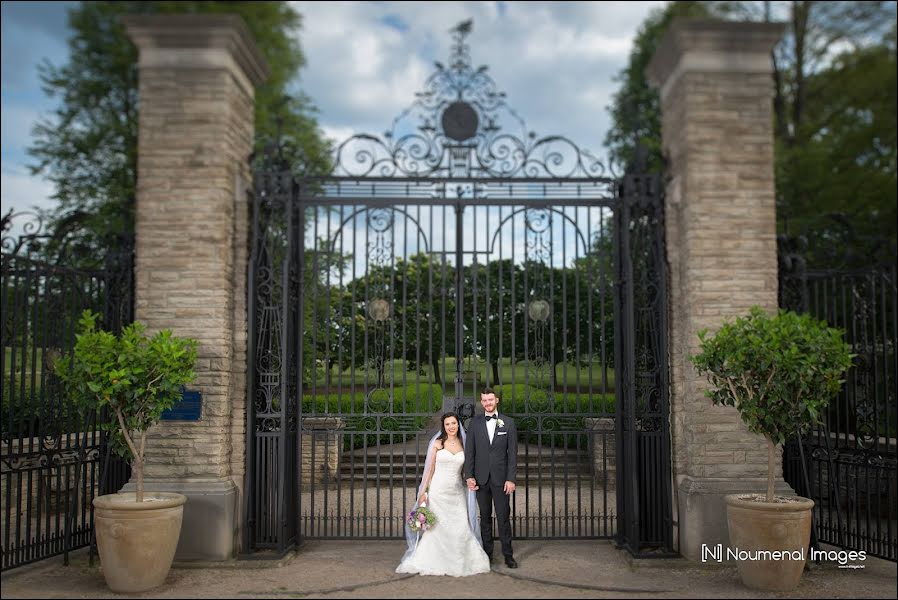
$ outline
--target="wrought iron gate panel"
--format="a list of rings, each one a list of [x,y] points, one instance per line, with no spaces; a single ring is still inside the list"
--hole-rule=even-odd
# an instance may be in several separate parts
[[[248,315],[249,329],[247,421],[247,457],[244,549],[267,549],[281,553],[297,542],[295,522],[297,441],[297,404],[299,347],[298,330],[302,325],[299,310],[299,287],[301,259],[296,237],[301,225],[301,214],[295,205],[296,186],[291,173],[282,171],[256,173],[252,198],[252,242],[248,275]]]
[[[785,479],[798,493],[815,501],[815,540],[894,561],[898,560],[898,468],[896,392],[898,331],[898,291],[895,266],[891,265],[859,271],[806,271],[798,256],[781,247],[780,307],[807,313],[845,331],[845,337],[856,356],[838,396],[827,409],[822,423],[801,440],[791,440],[785,445],[783,461]]]
[[[669,553],[673,550],[672,529],[672,484],[670,466],[667,334],[666,259],[664,251],[663,202],[659,175],[647,173],[638,165],[623,177],[621,184],[621,203],[618,211],[615,232],[619,258],[616,303],[617,351],[620,362],[617,413],[619,421],[618,454],[623,474],[618,498],[618,511],[624,516],[619,541],[634,554]]]
[[[132,321],[131,247],[110,250],[100,268],[77,268],[68,263],[64,251],[52,252],[47,248],[66,247],[67,234],[72,231],[60,226],[51,236],[39,221],[26,224],[24,236],[8,236],[13,217],[33,216],[27,214],[7,215],[3,218],[0,288],[3,297],[0,312],[3,346],[0,364],[3,380],[0,396],[2,407],[2,436],[0,485],[0,544],[2,548],[2,571],[61,554],[68,560],[68,552],[91,544],[93,532],[93,497],[118,491],[129,479],[130,467],[110,452],[106,435],[96,425],[109,417],[106,413],[81,415],[51,370],[54,358],[73,349],[78,321],[85,308],[100,313],[103,327],[116,332]],[[77,226],[77,218],[68,222]]]
[[[588,205],[555,207],[495,206],[456,201],[452,204],[422,206],[308,205],[304,246],[303,314],[315,325],[304,329],[300,481],[301,535],[313,537],[394,537],[402,534],[401,512],[413,499],[435,415],[454,408],[470,418],[483,383],[490,383],[506,394],[504,410],[520,419],[522,480],[516,500],[515,524],[517,537],[614,536],[614,474],[605,471],[613,459],[613,379],[610,362],[612,263],[609,207]],[[562,367],[562,384],[553,381]]]
[[[613,453],[603,451],[613,445],[613,366],[601,357],[610,339],[605,333],[613,320],[611,313],[612,252],[610,228],[611,210],[599,197],[589,204],[563,204],[551,198],[547,203],[500,206],[476,204],[465,207],[463,251],[470,262],[463,282],[465,294],[464,313],[473,317],[464,332],[463,357],[475,367],[464,370],[478,373],[479,380],[466,385],[458,397],[479,407],[479,390],[487,382],[501,393],[500,411],[515,417],[519,433],[518,487],[512,501],[513,529],[516,538],[612,537],[616,532]]]
[[[660,466],[668,446],[664,319],[662,222],[656,189],[628,191],[592,156],[561,136],[536,137],[507,105],[484,68],[473,69],[464,39],[467,29],[458,28],[449,67],[439,65],[412,107],[401,114],[385,136],[355,135],[339,146],[332,175],[296,180],[287,169],[256,177],[250,295],[251,368],[247,423],[247,552],[268,547],[281,552],[301,538],[402,538],[404,513],[413,503],[428,443],[444,411],[457,410],[466,422],[479,407],[479,390],[487,383],[499,389],[502,411],[516,419],[520,436],[518,488],[511,503],[515,538],[621,537],[617,519],[643,502],[635,537],[624,537],[629,547],[640,550],[643,541],[669,543],[669,467]],[[630,427],[640,430],[636,447],[623,449],[621,434],[621,372],[629,376]],[[635,471],[637,493],[621,501],[622,463]],[[642,252],[628,267],[639,283],[614,286],[621,274],[620,257]],[[622,307],[629,310],[632,334],[624,348],[617,330]],[[616,230],[622,222],[632,229],[633,244],[621,244]],[[634,366],[622,372],[621,358],[629,357]]]

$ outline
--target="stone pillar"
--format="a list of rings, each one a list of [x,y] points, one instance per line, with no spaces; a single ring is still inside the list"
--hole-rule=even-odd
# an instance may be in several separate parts
[[[339,474],[340,460],[343,450],[345,423],[345,419],[341,417],[303,417],[303,424],[304,430],[300,451],[300,480],[304,488],[310,484],[335,484]]]
[[[590,454],[593,464],[594,477],[598,486],[608,490],[616,490],[616,433],[615,418],[584,418],[584,427],[589,435],[589,442]]]
[[[784,30],[780,24],[687,20],[674,22],[663,38],[646,72],[660,90],[663,148],[669,160],[669,182],[666,195],[666,240],[670,274],[671,437],[677,531],[680,553],[692,560],[700,559],[702,544],[728,543],[724,495],[732,493],[766,490],[767,447],[762,437],[748,433],[735,408],[715,407],[704,394],[708,382],[697,375],[687,357],[698,350],[697,332],[705,327],[714,332],[725,319],[745,314],[753,304],[774,311],[777,307],[777,262],[773,154],[772,67],[771,52]],[[791,490],[779,479],[778,490],[788,494]]]
[[[251,176],[248,163],[254,139],[254,89],[267,78],[267,66],[242,19],[232,15],[157,15],[124,17],[127,32],[139,50],[139,127],[136,226],[136,317],[152,331],[167,328],[200,341],[195,382],[188,387],[202,393],[202,413],[199,422],[165,421],[153,429],[147,443],[146,489],[176,491],[188,496],[176,559],[224,560],[235,556],[241,520],[239,506],[244,473],[246,381],[246,271],[248,236],[248,205],[245,191]]]

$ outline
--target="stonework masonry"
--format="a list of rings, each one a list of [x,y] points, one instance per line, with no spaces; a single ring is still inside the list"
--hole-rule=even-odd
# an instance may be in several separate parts
[[[166,328],[199,341],[196,381],[188,387],[202,392],[202,418],[195,422],[164,421],[152,430],[148,443],[147,488],[180,491],[189,496],[177,558],[224,559],[234,555],[239,534],[239,501],[244,475],[246,383],[246,270],[248,247],[248,207],[246,189],[251,177],[248,160],[254,142],[254,88],[265,80],[268,70],[243,21],[231,15],[163,15],[125,17],[128,33],[140,51],[139,74],[140,101],[135,265],[136,317],[152,331]],[[221,515],[221,523],[203,523],[223,531],[208,544],[186,542],[191,533],[191,514],[205,506],[205,513]]]
[[[669,264],[672,469],[679,550],[686,557],[697,561],[702,544],[727,543],[724,494],[764,489],[767,467],[767,450],[763,438],[747,432],[735,408],[714,406],[704,394],[708,383],[697,375],[687,357],[697,352],[701,329],[716,330],[726,319],[745,314],[755,304],[774,311],[777,307],[777,263],[773,157],[772,66],[769,53],[782,34],[781,25],[693,20],[675,22],[662,40],[648,69],[648,76],[661,92],[663,149],[669,161],[669,182],[666,195],[666,245]],[[789,491],[780,480],[779,490]]]

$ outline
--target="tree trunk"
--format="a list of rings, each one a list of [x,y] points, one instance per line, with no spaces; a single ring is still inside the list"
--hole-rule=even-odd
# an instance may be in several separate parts
[[[132,466],[134,472],[136,476],[136,502],[143,502],[144,498],[144,477],[143,460],[138,457],[135,457]]]
[[[490,385],[494,387],[501,384],[499,374],[499,360],[497,357],[492,363],[492,367],[493,379]]]
[[[774,101],[773,101],[775,120],[775,134],[777,139],[782,143],[786,143],[788,139],[788,132],[785,101],[783,90],[782,74],[777,61],[776,52],[775,48],[771,53],[773,68],[774,90]],[[765,22],[771,22],[770,9],[770,1],[764,3],[765,11]]]
[[[773,502],[774,488],[774,470],[775,464],[776,444],[767,437],[768,451],[768,467],[767,490],[766,502]]]
[[[442,385],[441,375],[437,358],[434,355],[431,359],[431,364],[433,372],[434,378],[434,382],[438,385]]]
[[[793,136],[797,141],[801,139],[806,92],[804,67],[806,40],[810,8],[810,2],[793,2],[792,9],[792,23],[795,46],[794,50],[795,54],[795,86],[792,110],[793,124]]]

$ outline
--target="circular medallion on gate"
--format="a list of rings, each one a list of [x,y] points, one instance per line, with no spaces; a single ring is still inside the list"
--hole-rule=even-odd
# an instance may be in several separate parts
[[[547,301],[539,299],[531,302],[528,307],[528,313],[531,319],[535,321],[547,321],[551,314],[551,306]]]
[[[388,301],[380,298],[377,298],[370,301],[368,305],[368,312],[370,317],[375,321],[386,321],[390,316],[390,305]]]
[[[461,101],[456,101],[449,105],[442,114],[442,126],[446,136],[457,141],[464,141],[471,138],[476,134],[479,120],[476,112],[469,103]]]
[[[372,230],[379,233],[387,231],[393,224],[394,218],[393,210],[388,209],[376,208],[368,211],[367,219],[368,225]]]
[[[552,218],[551,214],[548,210],[540,208],[541,209],[528,209],[525,214],[525,224],[527,228],[534,233],[542,233],[548,230],[552,223]]]

